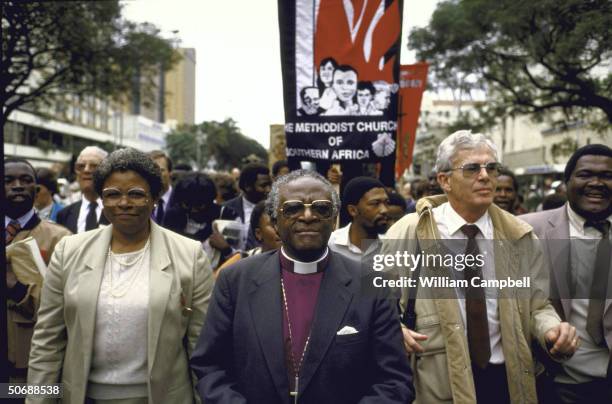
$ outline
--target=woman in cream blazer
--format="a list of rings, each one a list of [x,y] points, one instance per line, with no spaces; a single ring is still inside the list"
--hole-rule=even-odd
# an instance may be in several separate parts
[[[44,282],[38,318],[33,337],[29,363],[28,382],[38,384],[63,383],[63,403],[193,403],[195,399],[188,359],[199,335],[208,305],[213,282],[210,265],[199,243],[157,226],[150,217],[161,191],[160,169],[148,156],[136,150],[125,149],[114,152],[103,161],[94,175],[94,184],[104,206],[104,213],[112,225],[65,238],[56,247]],[[29,398],[27,402],[54,402],[58,400]]]

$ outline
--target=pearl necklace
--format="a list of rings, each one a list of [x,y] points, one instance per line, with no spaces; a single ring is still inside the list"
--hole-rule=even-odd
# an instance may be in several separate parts
[[[110,283],[110,290],[109,292],[112,297],[119,298],[124,296],[131,289],[139,275],[143,267],[144,256],[149,248],[149,239],[141,251],[132,259],[122,259],[112,252],[109,245],[108,257],[110,258],[111,262],[109,277]],[[113,274],[113,263],[117,264],[120,270],[123,269],[132,268],[131,275],[129,279],[114,287]]]

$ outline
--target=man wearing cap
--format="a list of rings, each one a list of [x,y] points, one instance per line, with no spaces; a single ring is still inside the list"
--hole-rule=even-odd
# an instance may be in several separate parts
[[[345,185],[342,200],[342,205],[352,219],[348,225],[334,231],[331,235],[328,244],[330,249],[356,261],[360,261],[366,246],[377,240],[379,236],[387,231],[389,224],[389,198],[384,186],[378,179],[363,176],[354,178]]]
[[[4,183],[6,200],[5,237],[8,267],[6,273],[8,320],[7,325],[9,366],[8,370],[11,381],[25,383],[30,345],[40,297],[42,278],[35,266],[31,254],[40,252],[41,259],[47,264],[55,247],[61,238],[71,233],[63,227],[39,218],[33,208],[37,186],[36,172],[26,159],[6,159],[4,163]],[[21,242],[30,236],[35,240],[39,251],[32,252]]]
[[[575,325],[581,340],[581,344],[573,357],[560,367],[550,367],[550,371],[554,373],[555,401],[563,403],[612,403],[612,313],[610,297],[612,293],[610,281],[612,253],[610,231],[612,220],[612,149],[602,144],[592,144],[579,148],[570,158],[565,169],[564,178],[567,188],[568,202],[559,208],[520,216],[531,225],[545,247],[545,256],[552,268],[551,287],[554,293],[554,304],[560,317]]]
[[[574,328],[567,323],[562,323],[547,299],[542,252],[534,245],[535,237],[530,226],[493,204],[497,176],[501,167],[497,160],[496,146],[486,136],[463,130],[454,133],[442,141],[438,149],[436,164],[437,179],[446,195],[429,196],[418,201],[415,213],[407,215],[390,228],[383,243],[382,253],[391,257],[406,252],[425,259],[426,255],[456,257],[456,263],[432,263],[390,268],[404,276],[416,276],[417,285],[421,279],[431,279],[437,276],[456,281],[456,285],[402,287],[401,305],[404,310],[404,341],[414,366],[417,403],[493,404],[537,402],[534,368],[531,345],[534,340],[554,359],[561,360],[574,352],[578,343]],[[512,287],[502,290],[482,286],[481,281],[516,280],[524,277],[531,281],[530,287]]]
[[[197,387],[203,402],[208,404],[245,403],[288,404],[359,403],[410,403],[414,397],[409,366],[402,345],[402,337],[394,302],[378,293],[369,295],[362,293],[359,267],[342,255],[329,250],[327,243],[338,213],[339,199],[331,184],[320,175],[312,171],[296,170],[278,179],[274,184],[265,204],[282,241],[282,249],[246,258],[222,271],[216,283],[204,326],[190,363],[198,379]]]

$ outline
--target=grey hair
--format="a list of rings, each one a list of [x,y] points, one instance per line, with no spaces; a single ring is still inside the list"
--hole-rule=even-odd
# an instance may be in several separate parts
[[[479,133],[472,133],[471,130],[459,130],[446,137],[440,144],[438,148],[435,169],[436,173],[439,173],[449,171],[452,167],[452,161],[459,150],[474,149],[483,145],[488,147],[493,153],[496,160],[498,159],[497,148],[490,138],[483,134]]]
[[[97,146],[88,146],[81,150],[81,151],[78,156],[77,161],[80,159],[82,155],[87,154],[96,154],[100,156],[103,159],[107,157],[109,153],[103,149]]]
[[[275,221],[280,204],[280,188],[286,185],[301,178],[311,178],[321,183],[326,191],[331,195],[333,206],[333,213],[335,217],[338,214],[341,204],[339,196],[331,183],[325,178],[317,172],[309,170],[296,170],[280,177],[273,182],[271,190],[265,202],[266,213]]]
[[[146,154],[138,150],[130,148],[125,148],[114,151],[102,161],[96,170],[93,175],[94,186],[97,193],[101,195],[105,182],[112,173],[117,172],[134,171],[144,179],[149,185],[151,196],[156,200],[160,197],[162,189],[161,171],[158,165]]]

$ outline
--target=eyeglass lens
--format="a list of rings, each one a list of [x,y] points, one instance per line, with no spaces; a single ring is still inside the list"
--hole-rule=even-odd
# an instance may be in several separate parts
[[[289,218],[298,216],[302,215],[305,211],[306,207],[310,207],[312,214],[318,217],[326,219],[331,217],[333,213],[333,204],[329,201],[315,201],[310,204],[306,204],[300,201],[288,201],[284,203],[282,207],[282,211],[285,217]]]

